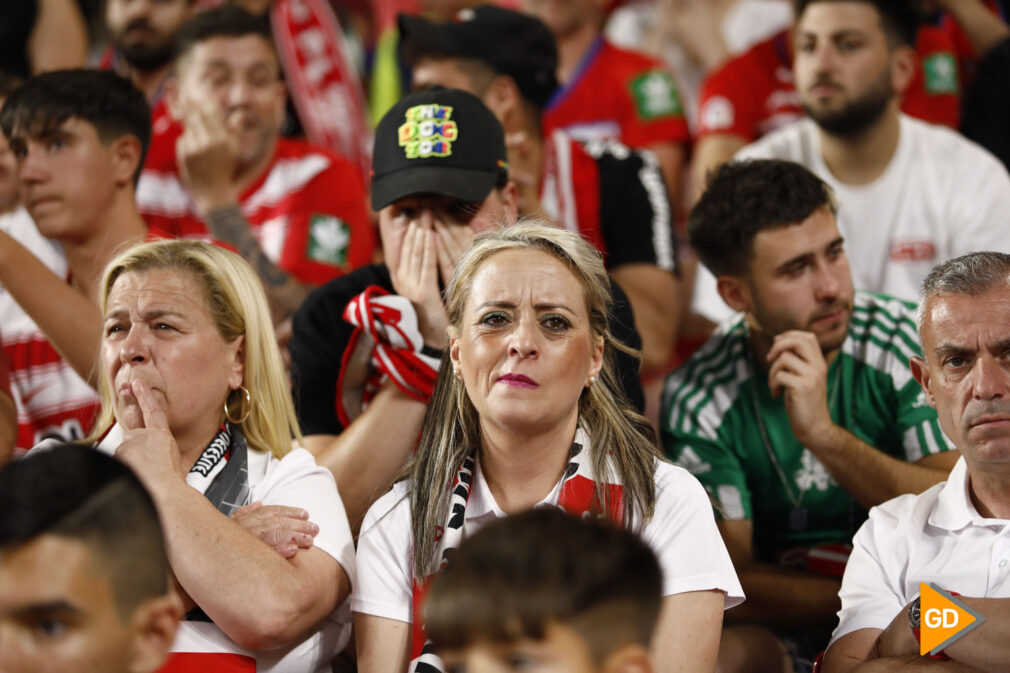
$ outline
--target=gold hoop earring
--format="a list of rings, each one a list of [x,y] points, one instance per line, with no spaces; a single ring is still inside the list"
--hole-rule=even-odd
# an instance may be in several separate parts
[[[240,390],[244,393],[245,403],[245,408],[244,412],[239,419],[232,418],[229,406],[229,401],[227,397],[224,404],[225,417],[233,424],[237,425],[243,423],[248,417],[251,412],[252,404],[251,395],[249,390],[244,385],[240,385],[236,390]],[[230,398],[230,392],[228,397]]]

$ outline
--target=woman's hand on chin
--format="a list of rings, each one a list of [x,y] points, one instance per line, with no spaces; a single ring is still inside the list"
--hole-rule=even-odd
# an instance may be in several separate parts
[[[148,384],[142,381],[134,381],[131,386],[138,403],[141,423],[133,428],[124,423],[124,440],[116,450],[116,456],[131,467],[138,475],[149,489],[157,493],[157,485],[181,480],[182,472],[178,448],[169,427],[163,398],[154,394]]]

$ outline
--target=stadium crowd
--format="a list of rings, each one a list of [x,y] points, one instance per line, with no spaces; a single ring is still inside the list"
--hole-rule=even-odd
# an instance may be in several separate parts
[[[1006,0],[18,0],[0,5],[0,671],[392,672],[833,673],[899,670],[1010,672],[1010,3]],[[956,594],[984,623],[927,656],[920,655],[922,585]]]

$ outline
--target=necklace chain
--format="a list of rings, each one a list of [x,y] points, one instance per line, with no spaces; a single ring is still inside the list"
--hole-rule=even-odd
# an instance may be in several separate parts
[[[789,501],[794,509],[798,509],[805,494],[804,490],[794,496],[787,477],[773,449],[771,441],[765,425],[758,401],[757,389],[751,398],[753,410],[756,417],[763,446],[770,462],[774,468]],[[833,382],[828,401],[828,411],[830,416],[836,405],[841,373],[841,364]],[[756,386],[760,384],[757,369],[751,359],[752,372]]]

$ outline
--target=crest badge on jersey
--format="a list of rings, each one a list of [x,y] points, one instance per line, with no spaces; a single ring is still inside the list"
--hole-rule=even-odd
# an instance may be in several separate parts
[[[837,484],[823,465],[808,449],[804,448],[801,458],[801,468],[795,471],[793,478],[798,489],[802,493],[814,488],[820,491],[826,491],[829,487]]]
[[[731,101],[725,97],[721,96],[715,96],[705,102],[701,109],[700,114],[701,124],[706,130],[715,131],[731,128],[734,122],[734,107]]]
[[[451,120],[453,107],[436,104],[425,104],[409,108],[405,114],[405,122],[398,128],[399,144],[403,148],[407,159],[450,156],[452,153],[452,143],[458,139],[458,129],[455,121]]]
[[[347,264],[347,256],[350,240],[350,229],[346,223],[338,217],[327,214],[316,214],[310,217],[309,233],[307,245],[307,258],[327,264],[342,267]]]
[[[930,94],[936,95],[947,94],[957,94],[959,89],[957,65],[954,56],[948,52],[939,52],[931,55],[923,60],[922,65],[925,89]]]
[[[675,83],[669,74],[658,70],[654,70],[642,74],[630,81],[631,92],[635,103],[637,113],[640,119],[647,120],[683,114],[683,109]]]

